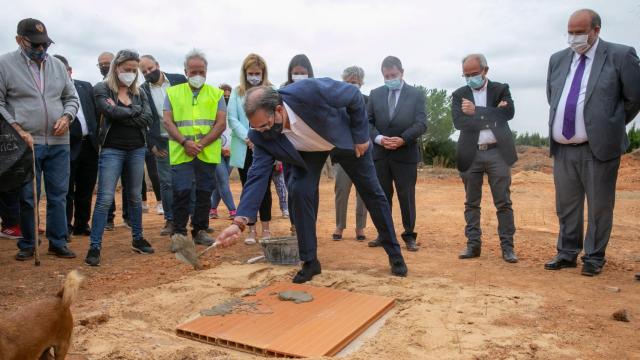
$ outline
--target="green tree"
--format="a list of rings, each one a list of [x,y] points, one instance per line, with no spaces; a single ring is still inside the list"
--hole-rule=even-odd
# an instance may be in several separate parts
[[[434,161],[441,166],[447,166],[451,167],[455,166],[455,142],[450,139],[455,130],[452,119],[451,112],[451,97],[446,90],[434,89],[428,89],[422,86],[417,86],[418,89],[424,93],[427,101],[426,106],[428,117],[427,123],[428,127],[427,132],[418,139],[423,161],[428,164],[433,165]]]
[[[640,148],[640,129],[636,129],[634,124],[628,132],[628,136],[630,144],[626,152],[630,152],[638,148]]]

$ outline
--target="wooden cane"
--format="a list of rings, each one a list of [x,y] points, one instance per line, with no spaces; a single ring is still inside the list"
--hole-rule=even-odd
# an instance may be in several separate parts
[[[34,237],[35,241],[34,250],[34,256],[35,266],[40,266],[39,245],[39,227],[38,204],[36,182],[37,178],[35,162],[36,161],[36,157],[34,145],[32,143],[31,147],[33,155],[32,163],[33,177],[32,187],[33,195],[33,200],[34,204],[33,208],[34,216]]]

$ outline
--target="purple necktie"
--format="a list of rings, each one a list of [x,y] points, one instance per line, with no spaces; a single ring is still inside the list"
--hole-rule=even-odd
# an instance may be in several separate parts
[[[563,123],[562,135],[568,140],[572,138],[575,134],[576,110],[583,76],[585,68],[586,57],[583,53],[580,58],[580,61],[574,75],[566,102]]]

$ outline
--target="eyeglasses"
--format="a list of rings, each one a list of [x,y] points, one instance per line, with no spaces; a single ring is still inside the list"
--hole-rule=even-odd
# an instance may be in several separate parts
[[[257,127],[254,127],[250,125],[249,128],[256,131],[261,132],[269,130],[272,126],[268,120],[267,123]],[[274,120],[275,122],[275,119]]]

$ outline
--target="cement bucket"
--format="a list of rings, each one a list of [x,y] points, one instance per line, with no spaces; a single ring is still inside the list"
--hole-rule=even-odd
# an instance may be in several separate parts
[[[261,240],[259,241],[262,247],[266,259],[273,264],[282,265],[296,265],[300,263],[299,255],[298,242],[296,236],[287,236],[285,237],[279,237]]]

